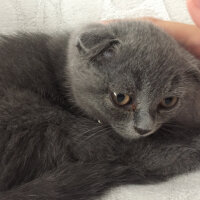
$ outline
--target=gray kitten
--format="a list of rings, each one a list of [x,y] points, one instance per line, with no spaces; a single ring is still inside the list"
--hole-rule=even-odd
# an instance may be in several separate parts
[[[69,55],[70,55],[68,71],[69,78],[72,84],[72,90],[76,104],[92,117],[97,120],[108,123],[118,133],[125,137],[131,138],[135,138],[148,135],[153,133],[165,123],[172,119],[182,122],[186,122],[193,126],[195,121],[197,125],[200,120],[199,114],[196,112],[200,106],[198,103],[199,83],[200,62],[196,60],[167,35],[150,24],[142,22],[119,22],[116,24],[111,24],[107,26],[96,25],[88,27],[89,30],[83,31],[78,40],[78,47],[79,51],[74,47],[77,41],[72,39]],[[116,98],[122,99],[128,98],[124,105],[120,105]]]
[[[168,35],[150,23],[135,21],[124,21],[107,25],[93,24],[60,36],[51,36],[43,34],[19,34],[15,36],[2,36],[0,47],[0,169],[0,200],[83,200],[94,199],[104,193],[108,188],[129,183],[150,183],[164,180],[172,176],[193,170],[198,168],[200,163],[199,105],[200,62],[184,49]]]

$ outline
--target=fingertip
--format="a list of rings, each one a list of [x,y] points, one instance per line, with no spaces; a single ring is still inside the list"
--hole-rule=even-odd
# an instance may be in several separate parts
[[[200,27],[200,0],[187,0],[187,7],[190,14],[193,20],[198,27]]]

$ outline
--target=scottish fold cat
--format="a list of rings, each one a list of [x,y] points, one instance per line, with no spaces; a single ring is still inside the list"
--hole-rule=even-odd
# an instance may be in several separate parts
[[[124,184],[144,184],[166,180],[172,176],[193,170],[198,169],[200,162],[200,132],[199,115],[200,62],[163,31],[148,22],[136,21],[123,21],[106,25],[98,24],[92,24],[58,35],[50,35],[39,33],[26,34],[22,33],[11,36],[1,36],[0,51],[0,200],[78,200],[95,199],[103,194],[107,189]]]

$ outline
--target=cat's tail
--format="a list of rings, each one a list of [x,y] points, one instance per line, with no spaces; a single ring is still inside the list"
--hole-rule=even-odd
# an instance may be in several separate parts
[[[78,163],[70,166],[64,165],[60,168],[52,172],[23,185],[11,190],[1,193],[0,194],[0,200],[65,200],[87,200],[92,199],[103,194],[104,191],[108,189],[112,186],[117,186],[121,184],[130,183],[139,183],[145,181],[145,177],[142,171],[138,170],[138,171],[131,167],[125,166],[111,162],[109,163],[97,162],[99,163]]]

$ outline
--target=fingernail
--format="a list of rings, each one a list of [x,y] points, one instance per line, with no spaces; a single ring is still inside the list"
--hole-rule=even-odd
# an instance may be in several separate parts
[[[199,9],[200,7],[200,0],[193,0],[193,2]]]

